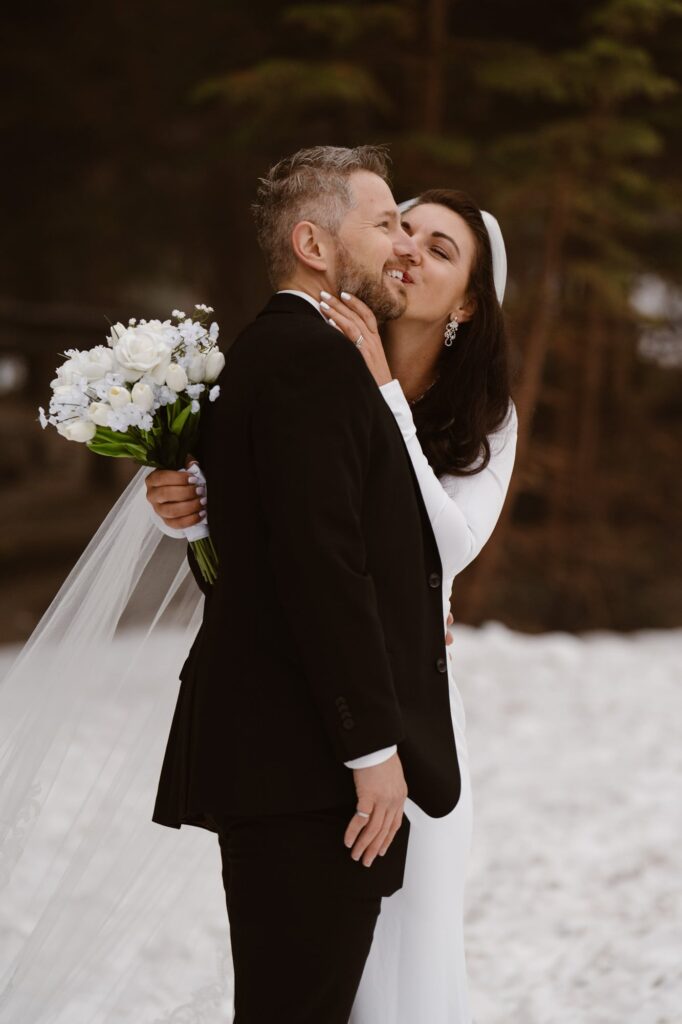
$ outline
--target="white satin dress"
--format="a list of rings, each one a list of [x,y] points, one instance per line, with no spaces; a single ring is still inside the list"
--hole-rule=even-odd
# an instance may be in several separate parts
[[[410,830],[403,886],[390,897],[383,897],[371,947],[348,1024],[471,1024],[463,934],[465,881],[472,836],[472,802],[465,728],[465,711],[454,677],[455,652],[448,646],[448,672],[450,703],[462,784],[461,797],[452,812],[441,818],[431,818],[407,797],[405,808]],[[435,475],[421,449],[409,404],[397,379],[379,388],[403,434],[430,518],[442,561],[444,631],[454,577],[477,556],[490,536],[501,512],[513,467],[516,449],[517,415],[512,401],[503,426],[490,436],[491,458],[487,468],[474,476]]]

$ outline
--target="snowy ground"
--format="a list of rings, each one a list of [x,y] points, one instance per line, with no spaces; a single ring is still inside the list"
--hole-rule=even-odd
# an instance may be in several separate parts
[[[464,701],[474,803],[474,839],[467,886],[466,945],[471,997],[476,1024],[682,1024],[682,802],[679,783],[682,776],[682,631],[618,636],[612,634],[524,636],[493,623],[482,629],[456,628],[453,649],[457,682]],[[199,829],[168,830],[149,825],[178,856],[195,858],[199,882],[188,901],[164,890],[158,898],[168,901],[168,917],[127,969],[117,1014],[96,1019],[107,1024],[227,1024],[229,992],[221,994],[215,982],[229,947],[216,837]],[[0,921],[0,934],[17,943],[26,926],[17,909],[13,929]],[[73,1009],[62,1017],[65,1024],[92,1024],[95,1018]],[[85,744],[77,753],[82,767],[92,755]],[[204,994],[189,1009],[191,991],[204,987]],[[0,655],[0,677],[12,651]],[[177,685],[167,697],[172,711]],[[149,796],[140,805],[149,812]]]
[[[682,747],[682,631],[631,635],[593,634],[585,638],[550,633],[533,639],[493,625],[479,631],[459,629],[455,644],[458,683],[467,712],[467,733],[474,799],[474,837],[467,893],[466,944],[471,993],[476,1024],[678,1024],[682,1021]]]

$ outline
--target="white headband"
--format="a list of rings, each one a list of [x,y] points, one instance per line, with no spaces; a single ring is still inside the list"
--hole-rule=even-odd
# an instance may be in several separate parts
[[[505,245],[500,227],[496,218],[486,211],[481,210],[481,215],[488,233],[491,247],[494,284],[498,300],[501,306],[504,297],[507,275],[507,261]],[[420,197],[416,197],[398,204],[398,209],[401,214],[408,210],[418,203]]]

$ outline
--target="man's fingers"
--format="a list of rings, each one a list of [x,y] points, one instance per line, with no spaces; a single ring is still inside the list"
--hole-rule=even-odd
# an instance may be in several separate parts
[[[167,526],[176,529],[181,529],[201,523],[204,520],[197,514],[186,516],[181,518],[171,519],[163,517]]]
[[[198,497],[188,501],[177,501],[160,505],[158,513],[169,526],[176,526],[176,520],[193,514],[198,514],[203,508]]]
[[[395,814],[387,835],[378,852],[380,856],[384,856],[387,851],[402,823],[403,813],[404,812],[400,811]]]
[[[356,813],[351,818],[344,835],[344,843],[351,849],[359,833],[368,823],[371,818],[371,808],[362,806],[358,806],[358,810],[368,813],[370,817],[364,817]]]
[[[160,487],[171,486],[187,486],[187,474],[179,471],[156,469],[145,478],[145,481],[148,491],[152,488],[156,490]]]
[[[389,836],[392,838],[391,832],[395,818],[395,814],[388,810],[381,828],[374,838],[366,848],[362,859],[365,866],[369,867],[382,849],[390,844]]]
[[[387,807],[379,805],[375,807],[369,820],[365,819],[367,823],[360,833],[352,848],[351,854],[354,860],[359,860],[368,848],[379,835],[383,840],[392,816],[388,816]],[[371,859],[367,855],[366,860]]]
[[[195,485],[190,485],[186,483],[180,486],[165,486],[161,488],[155,488],[152,492],[148,494],[148,498],[157,511],[164,516],[170,511],[164,508],[162,513],[160,510],[162,506],[179,502],[184,503],[195,500],[199,500],[201,494],[198,495]]]

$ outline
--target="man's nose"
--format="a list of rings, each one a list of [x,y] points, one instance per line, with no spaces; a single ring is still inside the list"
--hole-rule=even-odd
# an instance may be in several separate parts
[[[394,246],[394,251],[397,256],[403,259],[407,257],[414,263],[418,262],[419,256],[418,249],[412,237],[400,226]]]

